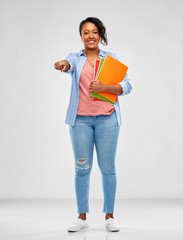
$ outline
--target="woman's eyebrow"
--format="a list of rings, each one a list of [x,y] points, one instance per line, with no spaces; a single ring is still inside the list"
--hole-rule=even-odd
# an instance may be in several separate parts
[[[94,29],[91,31],[98,31],[98,29]],[[85,31],[89,31],[91,30],[85,29],[83,30]]]

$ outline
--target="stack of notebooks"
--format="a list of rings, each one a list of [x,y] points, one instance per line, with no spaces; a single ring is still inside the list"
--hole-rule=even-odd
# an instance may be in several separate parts
[[[117,84],[123,80],[125,76],[128,69],[128,67],[119,61],[109,55],[108,54],[106,58],[101,58],[100,60],[96,60],[95,62],[94,71],[94,78],[95,80],[99,80],[102,84],[113,85]],[[101,100],[109,102],[114,104],[117,100],[117,94],[110,93],[106,92],[100,92],[96,93],[92,92],[91,95],[93,100]]]

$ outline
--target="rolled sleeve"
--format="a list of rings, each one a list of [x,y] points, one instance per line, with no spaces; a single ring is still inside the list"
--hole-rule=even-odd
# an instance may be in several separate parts
[[[117,96],[121,96],[126,95],[130,93],[132,89],[132,85],[130,83],[130,78],[129,80],[128,75],[127,72],[122,82],[118,83],[121,85],[122,89],[122,94],[121,94]],[[116,54],[113,53],[109,54],[117,60],[120,61],[120,60]]]
[[[118,83],[121,85],[122,89],[122,95],[121,93],[122,96],[125,95],[129,94],[132,90],[132,85],[130,83],[130,79],[128,78],[128,74],[126,73],[125,77],[122,82]]]

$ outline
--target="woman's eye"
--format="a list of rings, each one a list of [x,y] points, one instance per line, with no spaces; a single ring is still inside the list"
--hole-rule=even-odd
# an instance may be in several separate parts
[[[83,33],[86,34],[88,34],[88,32]]]
[[[98,32],[94,32],[94,34],[98,34]]]

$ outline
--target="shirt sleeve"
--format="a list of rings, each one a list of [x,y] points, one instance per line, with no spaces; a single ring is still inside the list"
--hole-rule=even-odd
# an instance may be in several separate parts
[[[130,79],[128,78],[128,74],[127,72],[122,82],[118,83],[121,85],[122,89],[122,94],[120,95],[125,95],[129,94],[132,90],[132,86],[130,82]]]
[[[65,73],[69,73],[72,74],[74,70],[75,62],[75,54],[74,53],[70,53],[64,60],[67,60],[69,63],[70,67],[68,71],[65,71]]]
[[[118,83],[121,85],[122,89],[122,94],[120,95],[117,96],[121,96],[129,94],[132,90],[132,86],[130,82],[131,81],[128,77],[128,73],[127,72],[122,82]],[[120,61],[116,54],[112,53],[111,56],[118,60],[119,61]]]

